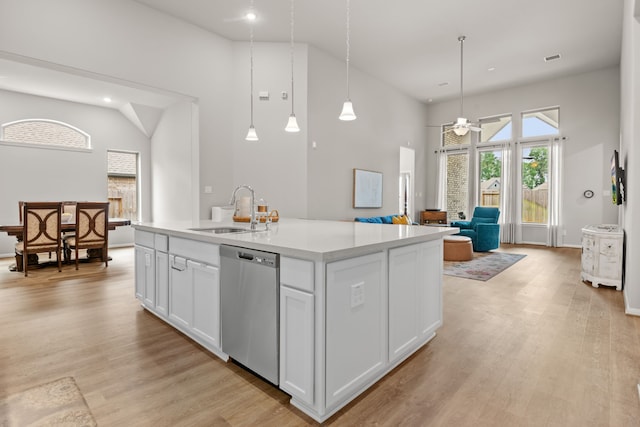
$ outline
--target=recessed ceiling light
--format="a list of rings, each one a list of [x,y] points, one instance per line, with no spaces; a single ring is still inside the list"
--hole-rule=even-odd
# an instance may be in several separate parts
[[[496,67],[492,67],[488,68],[488,71],[491,72],[496,70]]]
[[[439,88],[440,87],[443,87],[449,85],[449,83],[447,82],[440,82],[442,83],[438,83]]]
[[[104,97],[103,100],[105,103],[111,103],[112,101],[113,100],[109,97]]]
[[[548,56],[543,59],[545,60],[543,61],[548,62],[560,59],[561,57],[561,55],[560,54],[556,54],[554,55]]]
[[[257,16],[255,12],[248,12],[245,16],[245,18],[249,21],[255,21],[257,18]]]

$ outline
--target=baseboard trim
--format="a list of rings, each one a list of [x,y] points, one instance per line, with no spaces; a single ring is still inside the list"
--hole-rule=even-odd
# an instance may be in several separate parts
[[[109,244],[109,248],[117,248],[130,247],[134,247],[134,243],[132,242],[128,243],[124,243],[118,244],[113,245]]]
[[[627,297],[626,296],[626,292],[623,291],[623,295],[625,308],[625,314],[629,315],[638,316],[640,317],[640,308],[633,308],[629,306]]]
[[[582,249],[582,246],[580,245],[569,244],[565,244],[561,246],[564,247],[571,248]]]

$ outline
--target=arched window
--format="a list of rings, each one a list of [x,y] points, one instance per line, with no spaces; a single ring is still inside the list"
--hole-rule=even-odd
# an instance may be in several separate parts
[[[43,119],[25,119],[3,124],[1,128],[0,139],[5,142],[75,149],[91,149],[91,144],[90,135],[71,125],[58,121]]]

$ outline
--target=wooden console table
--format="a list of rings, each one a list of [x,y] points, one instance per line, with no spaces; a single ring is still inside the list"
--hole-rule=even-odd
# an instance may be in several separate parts
[[[447,224],[447,211],[420,211],[420,225],[437,224]]]

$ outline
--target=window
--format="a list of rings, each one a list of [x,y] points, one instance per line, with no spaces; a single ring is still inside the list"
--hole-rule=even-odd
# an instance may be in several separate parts
[[[535,144],[522,147],[521,180],[522,178],[522,203],[521,207],[522,215],[522,223],[548,224],[548,216],[549,196],[549,147],[546,145],[539,145]]]
[[[132,220],[139,220],[138,203],[139,186],[138,177],[138,153],[121,151],[111,151],[107,152],[108,197],[110,203],[109,212],[110,217],[124,218]]]
[[[527,112],[522,113],[522,137],[526,138],[529,137],[559,135],[559,108],[556,108]]]
[[[480,143],[489,142],[506,141],[512,139],[512,118],[511,114],[506,116],[496,117],[480,119],[479,126],[481,128],[480,135]]]
[[[71,149],[91,149],[90,136],[86,133],[68,124],[52,120],[40,119],[26,119],[7,123],[2,125],[2,131],[0,136],[3,141],[8,142],[38,146],[44,146]]]
[[[480,150],[478,158],[479,160],[479,165],[478,169],[480,173],[479,182],[480,183],[479,205],[489,207],[500,207],[501,195],[502,157],[502,150]]]

